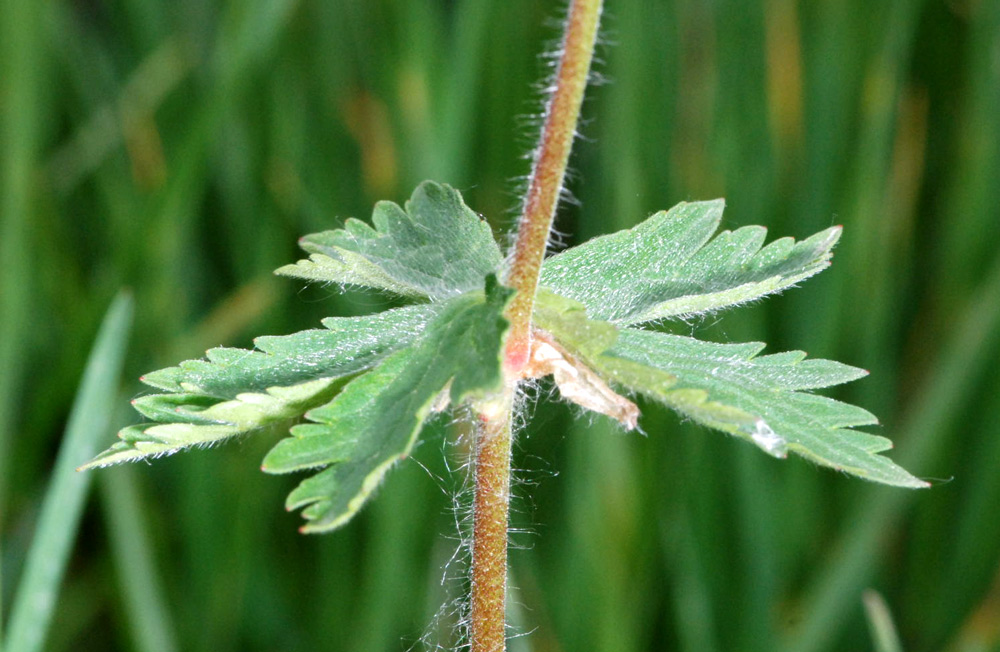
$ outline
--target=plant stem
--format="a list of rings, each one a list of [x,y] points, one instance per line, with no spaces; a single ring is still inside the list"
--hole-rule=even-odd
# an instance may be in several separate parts
[[[555,89],[547,104],[538,148],[535,152],[528,190],[525,197],[507,285],[518,290],[506,314],[511,324],[506,347],[505,365],[509,375],[516,376],[527,364],[530,354],[531,317],[541,264],[545,253],[552,223],[563,183],[591,65],[603,0],[573,0],[566,22],[566,29],[555,79]]]
[[[507,564],[507,545],[513,400],[531,353],[531,317],[538,279],[576,130],[582,101],[590,70],[603,0],[573,0],[568,13],[554,91],[547,104],[539,144],[535,152],[528,190],[525,197],[510,270],[505,282],[517,292],[505,315],[511,323],[504,356],[506,382],[504,392],[479,410],[475,447],[475,483],[470,620],[469,631],[472,652],[501,652],[505,650],[505,611]]]
[[[491,412],[480,412],[475,445],[475,484],[470,621],[471,652],[502,652],[505,648],[505,608],[507,565],[507,542],[510,475],[511,431],[513,386],[509,386]]]

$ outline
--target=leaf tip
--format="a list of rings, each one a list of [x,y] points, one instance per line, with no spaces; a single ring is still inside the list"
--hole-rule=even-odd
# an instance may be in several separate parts
[[[933,486],[931,482],[918,478],[914,476],[910,476],[905,483],[901,483],[899,486],[912,489],[925,489],[930,488]]]

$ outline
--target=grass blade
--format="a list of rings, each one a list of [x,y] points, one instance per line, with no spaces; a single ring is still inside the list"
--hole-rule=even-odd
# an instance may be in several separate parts
[[[4,261],[0,269],[0,338],[0,527],[5,515],[11,435],[17,430],[20,411],[18,403],[25,365],[30,316],[36,309],[33,299],[34,276],[29,272],[31,256],[32,175],[38,147],[41,127],[47,116],[45,103],[40,100],[40,71],[44,57],[42,23],[43,5],[29,1],[5,2],[0,7],[3,19],[0,23],[0,261]]]
[[[1000,322],[1000,258],[994,264],[983,285],[956,326],[922,392],[917,395],[907,421],[898,430],[897,438],[905,444],[899,455],[899,462],[918,471],[937,456],[944,444],[937,435],[946,424],[956,419],[961,400],[985,365],[991,362],[988,353],[994,345]],[[833,634],[843,625],[846,615],[876,566],[885,535],[895,527],[913,498],[911,492],[881,491],[865,502],[848,521],[858,524],[833,548],[840,551],[823,572],[818,573],[811,590],[807,592],[803,613],[808,614],[791,637],[788,650],[795,652],[817,652],[825,648]]]
[[[862,597],[876,652],[903,652],[901,644],[889,609],[882,596],[874,590],[866,590]]]
[[[133,304],[130,295],[123,293],[116,298],[104,319],[76,396],[48,490],[43,502],[38,526],[13,603],[5,649],[20,652],[36,652],[42,648],[53,613],[59,589],[75,537],[92,476],[75,472],[76,467],[96,453],[99,441],[106,436],[118,397],[119,380],[131,324]]]
[[[140,488],[132,468],[125,467],[99,473],[99,487],[104,508],[112,558],[116,564],[121,591],[123,595],[122,604],[127,617],[136,650],[143,652],[174,652],[178,650],[171,617],[167,609],[163,586],[151,554],[154,547],[149,539],[147,520],[140,501]],[[123,405],[128,401],[118,400]]]

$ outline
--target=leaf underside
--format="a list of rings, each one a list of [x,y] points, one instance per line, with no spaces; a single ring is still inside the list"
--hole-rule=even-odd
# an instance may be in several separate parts
[[[503,314],[514,291],[497,283],[504,259],[487,223],[464,204],[459,192],[445,185],[424,181],[402,208],[388,201],[376,204],[371,225],[349,218],[343,228],[305,236],[299,243],[310,256],[275,273],[320,283],[373,289],[419,302],[368,316],[324,319],[323,328],[255,340],[255,349],[215,348],[204,358],[147,374],[142,381],[160,391],[132,402],[149,423],[123,428],[116,444],[81,469],[159,456],[267,429],[290,428],[290,435],[272,447],[261,468],[270,473],[315,470],[287,497],[287,509],[303,508],[307,532],[329,531],[348,521],[369,498],[390,467],[411,453],[424,422],[441,406],[490,398],[503,385],[501,358],[508,324]],[[761,356],[762,344],[717,344],[636,328],[643,323],[708,313],[781,291],[826,268],[841,229],[832,227],[798,243],[787,237],[763,246],[766,230],[756,226],[718,233],[723,201],[683,203],[629,230],[591,240],[544,261],[533,318],[538,343],[532,357],[533,375],[553,375],[565,398],[634,427],[639,408],[612,387],[660,401],[691,420],[745,438],[772,456],[786,457],[788,450],[822,465],[887,484],[910,487],[927,486],[880,454],[892,446],[888,439],[852,429],[878,422],[869,412],[810,392],[861,377],[867,372],[832,361],[807,359],[798,351]]]

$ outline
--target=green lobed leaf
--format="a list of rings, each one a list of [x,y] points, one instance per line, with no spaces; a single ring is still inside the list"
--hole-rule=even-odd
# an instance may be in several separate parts
[[[499,389],[502,382],[501,363],[503,338],[508,324],[501,314],[514,291],[496,284],[492,276],[485,293],[469,293],[446,302],[441,312],[412,345],[393,354],[375,368],[351,381],[332,401],[305,414],[313,422],[292,427],[291,436],[278,443],[266,456],[262,469],[270,473],[282,473],[327,466],[324,470],[302,482],[288,497],[287,509],[305,507],[303,514],[310,522],[301,529],[306,532],[325,532],[346,523],[360,508],[393,464],[410,453],[420,429],[440,395],[447,387],[452,403],[459,404],[470,398],[481,398]]]
[[[132,402],[136,409],[154,423],[126,427],[118,434],[121,440],[81,468],[104,466],[174,453],[185,448],[208,445],[245,433],[299,417],[308,410],[329,401],[347,379],[373,366],[389,354],[410,344],[441,309],[442,305],[421,305],[389,310],[372,316],[323,319],[324,329],[314,329],[286,336],[259,337],[255,341],[258,350],[218,348],[207,351],[207,360],[188,360],[177,366],[146,374],[142,381],[167,393],[144,396]]]
[[[789,450],[824,466],[886,484],[913,488],[929,486],[880,454],[892,446],[888,439],[848,428],[878,423],[876,418],[864,409],[803,391],[840,384],[867,375],[866,371],[828,360],[805,360],[800,353],[755,357],[764,344],[717,344],[675,335],[624,328],[612,349],[600,357],[599,367],[620,384],[661,401],[694,420],[750,440],[771,455],[784,458]],[[674,380],[670,385],[657,382],[656,372],[667,374]]]
[[[605,380],[660,401],[696,422],[746,438],[772,456],[784,458],[789,450],[820,464],[881,483],[906,487],[929,486],[879,454],[893,446],[887,438],[849,429],[878,423],[876,418],[864,409],[806,391],[849,382],[868,374],[863,370],[830,360],[809,360],[801,350],[760,356],[764,343],[718,344],[692,338],[631,328],[618,329],[617,340],[609,337],[610,322],[585,321],[583,305],[551,295],[541,298],[536,324],[557,339],[566,349],[583,358]],[[587,334],[601,332],[601,342],[614,342],[598,352]]]
[[[634,228],[594,239],[547,259],[541,271],[540,284],[558,294],[584,303],[591,318],[629,325],[672,317],[692,316],[747,302],[789,287],[828,267],[832,249],[841,234],[841,227],[831,227],[797,244],[792,238],[782,238],[761,249],[767,229],[755,225],[721,233],[709,240],[720,224],[725,202],[721,200],[681,203],[665,212],[659,212]]]
[[[372,219],[374,228],[359,220],[348,219],[343,228],[310,235],[300,241],[301,247],[313,255],[308,259],[279,269],[276,273],[314,281],[363,286],[406,296],[440,299],[482,289],[484,276],[499,272],[503,258],[488,224],[465,205],[459,192],[447,185],[426,181],[417,187],[403,209],[393,202],[383,201],[376,204]]]
[[[324,329],[312,329],[290,335],[257,337],[254,341],[257,350],[230,348],[212,348],[206,353],[207,360],[189,360],[172,367],[146,374],[142,379],[144,383],[169,392],[190,392],[223,399],[233,399],[239,393],[263,391],[270,387],[292,385],[319,378],[349,375],[369,367],[390,352],[409,343],[439,310],[440,306],[423,304],[388,310],[377,314],[355,317],[334,317],[323,320]]]

